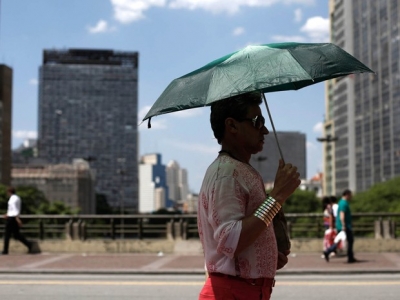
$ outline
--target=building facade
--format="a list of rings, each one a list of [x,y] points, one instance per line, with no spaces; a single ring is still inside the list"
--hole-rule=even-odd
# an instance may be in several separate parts
[[[161,154],[156,153],[156,154],[143,155],[140,160],[139,171],[139,213],[151,213],[156,211],[161,208],[167,208],[171,206],[168,197],[168,188],[166,182],[166,166],[161,164]]]
[[[179,163],[175,160],[171,160],[167,165],[166,169],[167,183],[169,194],[168,198],[175,203],[175,206],[180,206],[180,204],[186,201],[189,194],[188,177],[187,170],[180,167]]]
[[[51,203],[57,201],[61,201],[67,206],[73,209],[78,209],[80,214],[96,214],[96,207],[94,185],[95,179],[88,163],[82,159],[74,160],[72,164],[42,165],[17,165],[12,168],[12,185],[17,187],[20,186],[32,186],[43,192],[47,200]]]
[[[12,69],[5,65],[0,64],[0,183],[6,185],[10,185],[11,179],[11,162],[12,158],[11,151],[11,142],[12,120]]]
[[[325,135],[330,134],[338,138],[337,142],[324,144],[324,194],[329,195],[339,194],[345,189],[349,188],[355,191],[363,191],[378,183],[400,175],[400,96],[400,1],[330,0],[331,41],[344,49],[372,69],[377,74],[359,74],[340,78],[327,82],[326,89],[326,110]]]
[[[299,132],[277,132],[278,139],[280,144],[285,161],[297,166],[301,179],[305,179],[307,174],[306,165],[306,135]],[[274,134],[271,133],[265,136],[265,140],[264,147],[262,151],[252,156],[249,163],[260,173],[263,179],[264,183],[270,183],[274,181],[279,164],[280,154],[276,142]]]
[[[109,50],[69,49],[67,50],[44,50],[43,57],[43,63],[40,68],[39,97],[38,156],[52,164],[69,163],[76,158],[84,158],[90,161],[90,167],[96,171],[96,192],[105,195],[110,206],[114,207],[120,207],[133,212],[137,212],[138,202],[138,140],[137,117],[138,52],[118,52]]]

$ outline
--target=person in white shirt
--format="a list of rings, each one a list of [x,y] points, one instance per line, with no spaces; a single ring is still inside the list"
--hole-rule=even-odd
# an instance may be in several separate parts
[[[338,209],[337,198],[334,196],[332,196],[330,197],[332,204],[333,215],[336,220],[337,217],[337,213]]]
[[[12,234],[15,239],[23,243],[28,249],[28,253],[31,253],[32,249],[32,242],[29,241],[21,234],[19,228],[23,225],[19,217],[21,209],[21,201],[20,196],[16,195],[15,190],[12,186],[7,189],[7,194],[9,197],[7,213],[4,216],[5,220],[6,220],[4,237],[4,241],[2,255],[7,255],[9,248],[9,241]]]

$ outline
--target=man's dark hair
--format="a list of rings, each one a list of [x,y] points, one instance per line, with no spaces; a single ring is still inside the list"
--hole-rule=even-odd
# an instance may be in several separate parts
[[[15,188],[11,186],[7,188],[7,191],[11,194],[15,194],[16,192]]]
[[[351,195],[352,191],[351,193],[351,190],[347,189],[343,191],[342,196],[346,196]]]
[[[218,101],[211,104],[211,108],[210,121],[211,125],[214,135],[220,145],[224,136],[225,126],[225,120],[230,117],[239,120],[243,119],[246,115],[250,106],[255,105],[259,105],[262,103],[261,96],[260,92],[253,92],[235,96]]]

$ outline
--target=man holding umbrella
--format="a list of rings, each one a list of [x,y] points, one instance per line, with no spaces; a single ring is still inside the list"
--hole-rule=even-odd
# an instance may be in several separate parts
[[[284,202],[300,184],[299,174],[296,167],[280,161],[273,188],[269,195],[266,194],[262,177],[249,163],[251,155],[262,151],[265,137],[269,132],[264,125],[265,120],[259,107],[262,102],[260,93],[247,93],[212,103],[210,121],[214,135],[221,147],[218,157],[207,169],[199,195],[198,226],[205,257],[206,267],[209,275],[198,299],[270,299],[276,270],[286,265],[288,252],[279,254],[272,221]]]
[[[198,107],[211,106],[211,126],[221,148],[220,154],[209,167],[204,178],[199,198],[198,224],[200,237],[203,245],[207,270],[210,275],[200,295],[200,299],[269,299],[273,284],[276,270],[286,263],[290,244],[284,233],[275,235],[274,231],[284,232],[285,225],[280,207],[300,184],[298,169],[290,164],[285,164],[272,119],[264,93],[295,90],[327,80],[357,73],[374,73],[369,68],[338,46],[328,43],[287,43],[251,45],[215,60],[194,71],[173,80],[163,92],[143,119],[148,121],[148,128],[151,128],[151,118],[159,115]],[[276,176],[273,190],[266,196],[263,182],[259,173],[249,165],[251,155],[261,151],[264,143],[264,135],[268,134],[260,108],[262,94],[266,106],[281,158]],[[277,245],[288,245],[289,247],[279,247],[279,252]]]

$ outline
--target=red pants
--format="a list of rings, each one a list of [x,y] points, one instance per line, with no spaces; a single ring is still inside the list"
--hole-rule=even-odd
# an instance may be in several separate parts
[[[239,300],[269,300],[271,296],[273,287],[275,282],[273,278],[265,278],[254,280],[248,279],[248,280],[237,277],[227,275],[210,273],[199,295],[199,300],[207,300],[211,299],[218,300],[228,300],[232,299]]]

